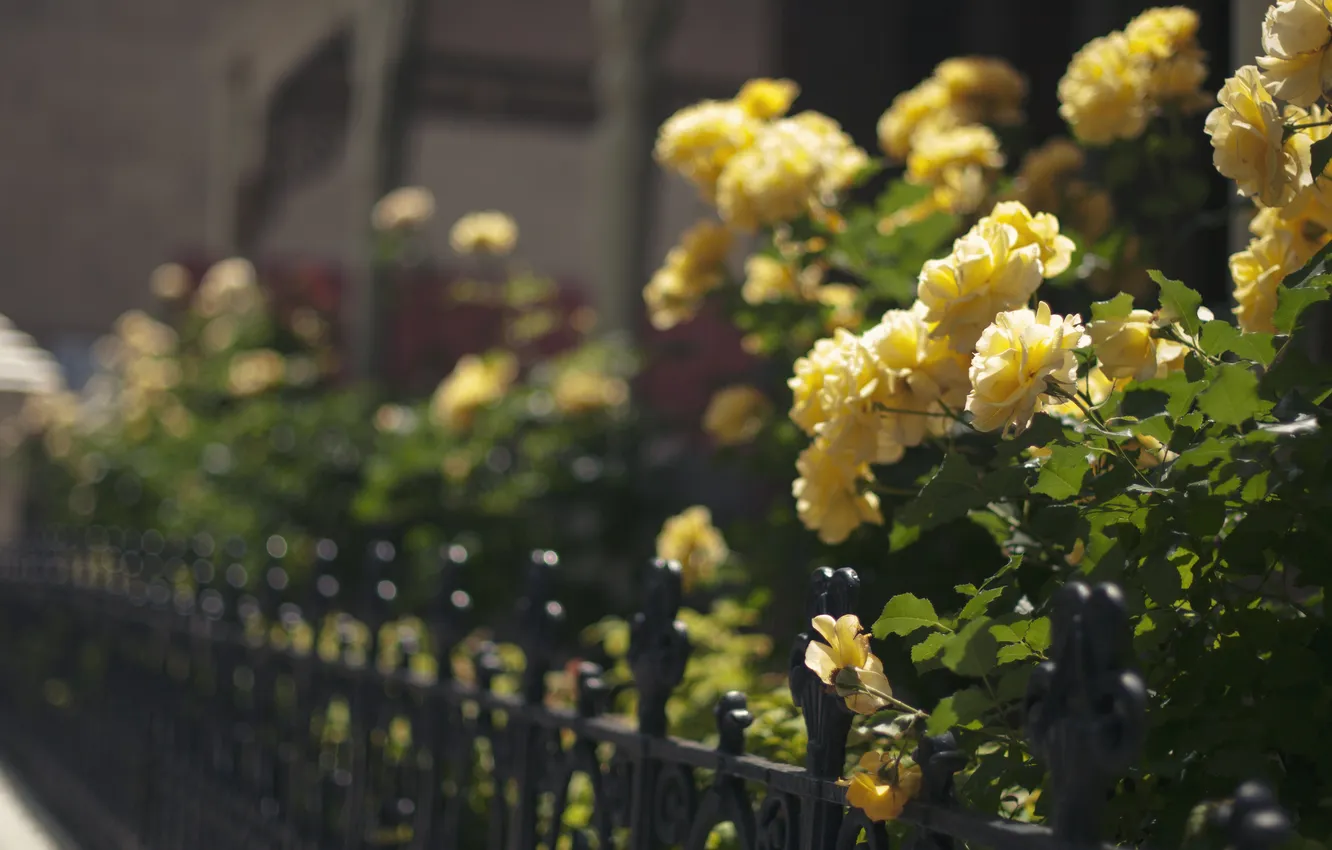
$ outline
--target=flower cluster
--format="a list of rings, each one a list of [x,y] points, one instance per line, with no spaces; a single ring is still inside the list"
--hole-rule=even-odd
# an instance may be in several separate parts
[[[733,240],[732,232],[721,224],[708,220],[701,220],[684,233],[679,244],[668,253],[665,263],[653,276],[643,291],[650,321],[657,330],[666,330],[694,318],[705,296],[724,281],[724,262]]]
[[[478,411],[503,399],[518,373],[517,359],[511,353],[500,351],[485,356],[467,355],[459,359],[453,370],[439,385],[431,401],[430,410],[431,419],[436,425],[455,432],[467,429]]]
[[[991,186],[993,176],[1005,163],[998,139],[988,125],[1012,125],[1020,122],[1027,89],[1026,79],[1003,60],[985,57],[958,57],[943,61],[926,80],[895,98],[878,122],[878,135],[881,148],[890,160],[906,162],[906,181],[931,188],[931,196],[885,221],[885,230],[936,211],[969,213],[981,206]]]
[[[1273,332],[1278,286],[1287,274],[1305,264],[1332,235],[1332,195],[1322,173],[1313,174],[1314,146],[1327,140],[1330,130],[1325,94],[1332,81],[1332,72],[1324,70],[1332,43],[1332,13],[1321,0],[1284,0],[1268,9],[1263,28],[1264,57],[1237,70],[1216,97],[1220,105],[1207,116],[1206,128],[1215,150],[1214,165],[1223,175],[1235,180],[1240,194],[1252,198],[1258,210],[1249,227],[1253,237],[1246,249],[1230,257],[1230,270],[1235,284],[1236,316],[1241,329],[1252,332]]]
[[[717,569],[729,558],[729,548],[720,531],[713,525],[711,513],[706,507],[696,505],[666,520],[656,540],[656,553],[659,560],[679,562],[682,570],[682,582],[686,592],[698,585],[710,583],[715,576]]]
[[[1058,86],[1060,113],[1078,139],[1086,144],[1103,145],[1118,139],[1131,139],[1141,135],[1152,115],[1169,110],[1195,112],[1206,104],[1199,90],[1207,74],[1206,57],[1197,42],[1198,14],[1184,6],[1149,9],[1134,19],[1124,29],[1093,40],[1076,53]]]

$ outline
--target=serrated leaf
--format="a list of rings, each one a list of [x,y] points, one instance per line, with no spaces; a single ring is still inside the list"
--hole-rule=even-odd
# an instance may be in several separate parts
[[[997,657],[999,663],[1003,664],[1021,660],[1032,656],[1035,653],[1029,647],[1022,643],[1013,643],[1002,647],[998,650]]]
[[[890,546],[889,553],[897,552],[915,543],[920,537],[921,529],[917,526],[909,526],[898,523],[894,523],[889,535]]]
[[[1093,320],[1108,320],[1126,318],[1133,309],[1134,299],[1130,293],[1122,292],[1108,301],[1092,303],[1091,312]]]
[[[970,620],[984,613],[990,604],[1004,592],[1004,588],[982,590],[969,600],[958,615],[960,620]]]
[[[968,583],[965,584],[954,586],[954,590],[959,593],[970,598],[975,596],[978,590],[974,584]]]
[[[936,631],[927,635],[925,639],[911,648],[911,659],[913,663],[918,663],[935,658],[944,647],[950,637],[948,633]]]
[[[1201,296],[1196,292],[1181,282],[1167,278],[1158,270],[1149,270],[1148,275],[1160,287],[1160,300],[1163,311],[1161,317],[1171,322],[1178,322],[1190,336],[1196,335],[1200,328],[1200,321],[1198,317],[1198,309],[1202,303]]]
[[[1132,429],[1135,433],[1149,436],[1155,438],[1163,444],[1167,444],[1172,436],[1173,430],[1167,416],[1154,416],[1133,424]]]
[[[901,508],[896,519],[902,524],[918,526],[924,531],[965,515],[969,511],[993,501],[1015,495],[1023,490],[1027,472],[1018,466],[1008,466],[989,471],[973,465],[962,454],[952,453],[947,455],[939,468],[920,491],[919,495]]]
[[[1257,332],[1244,332],[1227,322],[1216,320],[1203,325],[1199,341],[1200,347],[1211,356],[1218,357],[1227,352],[1232,352],[1241,358],[1266,365],[1270,364],[1276,352],[1274,337],[1271,333]]]
[[[1237,425],[1253,417],[1263,406],[1257,394],[1258,377],[1247,364],[1221,364],[1212,371],[1208,384],[1198,397],[1200,410],[1219,424],[1228,425]]]
[[[1081,491],[1083,481],[1090,467],[1085,449],[1073,446],[1057,446],[1051,447],[1051,455],[1042,462],[1037,482],[1031,488],[1032,492],[1043,494],[1057,501],[1070,499]]]
[[[998,624],[990,626],[990,632],[998,642],[1005,644],[1021,642],[1022,637],[1013,626],[1018,624],[1008,625],[1004,624]],[[1023,626],[1022,632],[1025,633],[1026,622],[1019,623]]]
[[[1279,286],[1277,290],[1277,306],[1273,314],[1273,324],[1279,332],[1288,334],[1294,331],[1304,310],[1312,305],[1326,300],[1332,296],[1328,288],[1332,283],[1332,275],[1319,274],[1296,286]]]
[[[1180,453],[1179,457],[1174,464],[1174,468],[1181,471],[1193,467],[1206,467],[1222,459],[1229,457],[1231,452],[1231,443],[1210,436],[1199,444]]]
[[[932,735],[940,735],[954,728],[980,728],[984,714],[995,706],[993,700],[979,688],[971,687],[944,698],[937,703],[927,722],[927,732]]]
[[[906,636],[921,628],[932,628],[939,625],[939,620],[931,602],[909,593],[896,595],[885,605],[881,615],[872,627],[873,634],[879,639],[891,634]]]
[[[1051,637],[1051,624],[1049,618],[1041,617],[1032,620],[1024,637],[1024,641],[1036,651],[1043,652],[1049,648]]]

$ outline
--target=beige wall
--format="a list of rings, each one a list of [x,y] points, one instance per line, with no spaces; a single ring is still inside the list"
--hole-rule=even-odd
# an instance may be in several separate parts
[[[146,277],[157,263],[177,252],[203,247],[211,85],[209,35],[230,26],[237,6],[208,0],[44,0],[0,10],[0,311],[50,346],[101,331],[124,309],[146,302]],[[596,165],[588,129],[433,116],[414,133],[411,178],[437,192],[440,219],[430,233],[433,246],[445,251],[447,227],[457,215],[475,208],[501,207],[516,215],[523,230],[523,256],[541,271],[590,282],[592,178]],[[490,0],[478,4],[436,0],[427,24],[436,45],[466,53],[580,63],[590,61],[595,44],[587,0]],[[694,78],[738,80],[772,70],[769,0],[684,0],[678,28],[665,50],[668,70]],[[345,171],[336,166],[284,199],[262,244],[265,253],[338,261],[343,256],[348,219]],[[676,180],[663,181],[653,253],[661,253],[699,210],[689,191]]]

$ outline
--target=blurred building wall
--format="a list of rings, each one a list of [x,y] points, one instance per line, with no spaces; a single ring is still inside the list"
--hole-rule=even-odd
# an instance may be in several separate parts
[[[147,303],[146,279],[158,262],[213,247],[205,244],[205,191],[210,151],[209,99],[213,90],[209,43],[251,5],[200,0],[11,0],[0,7],[0,308],[51,348],[76,351],[125,309]],[[422,116],[410,135],[409,179],[436,192],[440,213],[429,234],[434,249],[447,253],[447,228],[464,211],[494,207],[513,213],[522,228],[521,256],[540,271],[590,284],[592,178],[595,167],[591,125],[433,114]],[[425,37],[432,50],[541,64],[590,65],[596,51],[588,0],[489,0],[480,4],[429,0]],[[668,74],[736,81],[773,70],[774,38],[767,0],[686,0],[664,56]],[[344,163],[339,160],[277,202],[259,243],[263,255],[338,262],[346,256],[349,188]],[[692,192],[678,180],[662,179],[651,251],[661,255],[698,211]],[[275,30],[264,37],[282,43],[282,16],[273,15]]]

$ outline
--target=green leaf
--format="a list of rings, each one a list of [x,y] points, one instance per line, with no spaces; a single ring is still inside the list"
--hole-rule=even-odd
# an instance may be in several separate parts
[[[986,675],[993,669],[997,662],[998,643],[989,630],[992,621],[984,616],[970,621],[961,630],[951,636],[944,649],[941,660],[947,668],[960,675],[978,677]]]
[[[1332,275],[1319,274],[1296,286],[1279,285],[1277,292],[1278,305],[1273,315],[1273,323],[1279,332],[1288,334],[1293,332],[1303,311],[1313,304],[1327,300],[1332,295],[1329,291],[1329,287],[1332,283]]]
[[[1174,470],[1180,471],[1193,467],[1207,467],[1220,460],[1229,457],[1231,452],[1231,443],[1214,437],[1209,437],[1196,446],[1181,452],[1179,457],[1174,464]]]
[[[1042,653],[1049,648],[1051,637],[1051,624],[1049,618],[1043,617],[1032,620],[1024,637],[1025,642],[1035,650]]]
[[[1198,309],[1202,303],[1201,296],[1181,282],[1167,278],[1158,270],[1149,270],[1148,275],[1160,287],[1160,301],[1163,309],[1162,317],[1171,322],[1179,322],[1190,336],[1198,334],[1200,327],[1200,321],[1198,317]]]
[[[896,521],[926,530],[965,515],[969,511],[1001,498],[1016,495],[1023,490],[1027,472],[1020,467],[1008,466],[989,472],[971,464],[962,454],[952,453],[945,456],[943,463],[922,489],[919,495],[900,509]]]
[[[1003,587],[981,591],[968,601],[957,617],[962,620],[970,620],[986,612],[990,603],[1004,593]]]
[[[931,628],[939,626],[939,620],[931,602],[909,593],[896,595],[886,604],[880,617],[873,625],[872,630],[875,637],[882,638],[890,634],[905,636],[921,628]]]
[[[1322,247],[1299,270],[1287,275],[1282,282],[1283,286],[1291,288],[1299,286],[1314,276],[1323,274],[1327,269],[1327,261],[1332,255],[1332,241]]]
[[[937,656],[944,647],[950,637],[948,633],[937,631],[928,634],[924,640],[912,647],[911,652],[911,659],[913,663],[919,663],[932,659]]]
[[[890,544],[889,553],[897,552],[915,543],[920,537],[921,529],[916,526],[909,526],[898,523],[894,523],[890,532],[889,539]]]
[[[1332,158],[1332,135],[1314,142],[1310,147],[1311,171],[1316,179],[1322,176]]]
[[[1088,462],[1086,449],[1081,447],[1056,445],[1051,448],[1051,456],[1042,463],[1037,482],[1031,488],[1032,492],[1043,494],[1057,501],[1067,500],[1080,493],[1083,481],[1090,467]]]
[[[997,657],[998,663],[1003,664],[1021,660],[1032,656],[1035,652],[1023,643],[1013,643],[1002,647],[998,650]]]
[[[1203,325],[1199,341],[1200,347],[1209,355],[1218,357],[1227,352],[1232,352],[1241,358],[1268,365],[1275,355],[1276,349],[1273,334],[1258,332],[1243,332],[1226,321],[1214,320]]]
[[[981,728],[983,715],[994,707],[993,700],[979,688],[971,687],[944,698],[939,701],[931,712],[927,724],[927,732],[932,735],[942,734],[954,728]]]
[[[882,217],[924,200],[930,196],[932,190],[927,186],[910,183],[903,180],[896,180],[889,184],[877,201],[878,212]]]
[[[1108,320],[1126,318],[1133,309],[1134,299],[1130,293],[1122,292],[1108,301],[1092,303],[1091,312],[1093,320]]]
[[[1262,409],[1263,405],[1257,394],[1258,377],[1247,364],[1221,364],[1212,371],[1207,387],[1199,394],[1199,408],[1220,425],[1237,425],[1251,418]]]
[[[997,641],[1004,644],[1017,643],[1022,640],[1022,634],[1025,634],[1028,623],[1024,621],[1010,625],[1002,624],[997,624],[990,627],[990,631]],[[1017,629],[1021,626],[1021,632]]]

